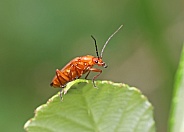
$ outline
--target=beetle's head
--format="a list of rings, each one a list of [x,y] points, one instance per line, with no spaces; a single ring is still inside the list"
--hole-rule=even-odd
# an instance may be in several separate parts
[[[96,57],[94,58],[93,59],[93,63],[99,66],[104,66],[102,67],[107,68],[108,67],[105,62],[103,62],[102,58]]]
[[[95,42],[96,53],[97,57],[94,57],[93,60],[93,64],[97,64],[99,66],[104,66],[102,67],[107,68],[107,64],[106,66],[105,62],[103,62],[102,57],[104,50],[110,39],[120,30],[123,25],[121,25],[107,40],[104,45],[101,51],[101,53],[99,57],[98,50],[96,42],[96,39],[92,36],[91,36]]]

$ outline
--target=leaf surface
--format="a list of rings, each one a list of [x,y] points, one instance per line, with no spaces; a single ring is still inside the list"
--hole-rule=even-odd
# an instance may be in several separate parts
[[[62,102],[59,93],[54,96],[45,104],[37,108],[35,112],[35,116],[26,123],[24,127],[29,132],[92,132],[155,132],[155,126],[153,118],[153,109],[152,105],[148,102],[147,98],[141,94],[139,90],[133,87],[130,87],[127,85],[119,83],[115,83],[108,81],[96,81],[97,88],[94,88],[91,81],[79,79],[70,83],[69,83],[65,89],[67,89],[68,93],[64,95]]]

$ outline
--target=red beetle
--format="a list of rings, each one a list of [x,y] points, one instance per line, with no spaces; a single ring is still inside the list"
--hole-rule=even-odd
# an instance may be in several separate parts
[[[92,80],[93,82],[94,87],[96,87],[94,81],[102,72],[102,70],[101,69],[93,68],[94,65],[102,66],[106,68],[107,68],[107,66],[105,62],[103,62],[102,58],[103,52],[110,39],[121,29],[123,25],[121,25],[108,39],[104,45],[101,52],[100,56],[99,57],[98,50],[95,38],[92,36],[91,36],[94,40],[95,41],[95,45],[97,57],[89,55],[78,57],[75,58],[68,63],[65,67],[60,70],[56,69],[56,74],[51,83],[49,84],[54,87],[59,87],[64,88],[68,82],[72,81],[76,79],[79,79],[83,74],[87,73],[87,74],[85,78],[86,80],[90,72],[97,72],[99,73],[95,76],[94,76]]]

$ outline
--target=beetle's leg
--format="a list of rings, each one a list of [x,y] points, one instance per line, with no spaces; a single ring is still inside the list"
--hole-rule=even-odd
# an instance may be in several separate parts
[[[61,87],[63,87],[63,86],[59,78],[59,74],[60,75],[58,71],[58,68],[56,71],[56,75]],[[60,94],[61,102],[63,98],[62,97],[63,89],[61,89]]]
[[[63,100],[62,95],[63,93],[63,89],[61,89],[60,94],[61,102]]]
[[[87,76],[86,74],[85,78],[86,80],[88,76],[91,71],[88,71]]]
[[[60,84],[61,89],[62,88],[60,92],[60,97],[62,102],[63,97],[62,99],[62,95],[64,91],[63,88],[66,87],[66,83],[65,85],[62,84],[61,79],[65,81],[69,81],[67,79],[69,78],[60,71],[61,70],[56,69],[56,75],[58,80]]]
[[[99,74],[98,74],[95,76],[94,76],[92,80],[94,87],[96,87],[95,82],[94,84],[94,80],[102,73],[102,70],[100,69],[95,68],[91,68],[88,70],[95,72],[99,72]]]

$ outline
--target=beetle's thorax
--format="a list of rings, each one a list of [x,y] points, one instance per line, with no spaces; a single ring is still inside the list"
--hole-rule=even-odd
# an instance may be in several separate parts
[[[96,65],[105,67],[106,69],[107,65],[105,63],[105,61],[104,63],[101,57],[97,57],[89,55],[87,55],[85,56],[80,57],[81,61],[85,62],[90,66]]]

